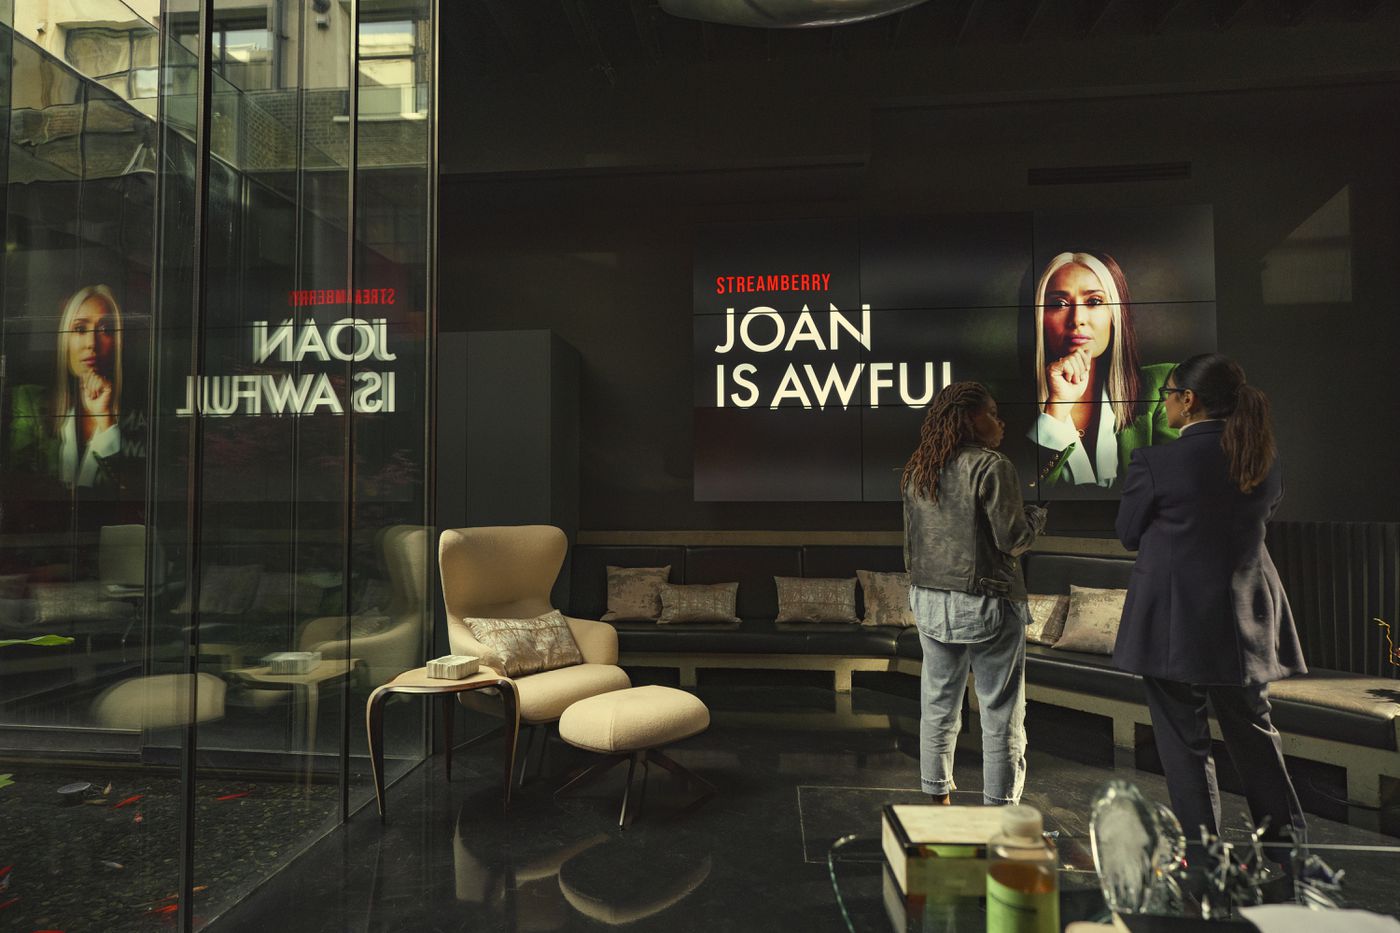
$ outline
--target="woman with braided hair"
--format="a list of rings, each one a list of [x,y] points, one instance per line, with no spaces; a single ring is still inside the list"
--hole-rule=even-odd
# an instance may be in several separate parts
[[[1189,839],[1198,838],[1201,826],[1218,835],[1220,806],[1207,712],[1209,702],[1236,767],[1256,826],[1268,821],[1266,838],[1281,840],[1305,829],[1305,819],[1285,767],[1279,732],[1272,726],[1267,683],[1307,671],[1288,600],[1264,542],[1266,525],[1283,496],[1267,396],[1247,382],[1240,364],[1216,353],[1192,357],[1172,369],[1160,391],[1168,422],[1181,436],[1169,445],[1137,449],[1125,479],[1116,528],[1124,547],[1138,551],[1113,656],[1119,669],[1142,675],[1156,742],[1174,810]]]
[[[911,580],[911,602],[923,651],[921,683],[921,787],[937,802],[946,804],[953,789],[953,758],[969,668],[974,672],[981,716],[983,751],[983,800],[989,805],[1019,802],[1025,778],[1024,684],[1025,628],[1029,618],[1019,557],[1045,527],[1045,509],[1023,504],[1018,476],[1009,458],[996,451],[1005,431],[994,400],[981,383],[961,382],[948,385],[935,396],[922,423],[920,443],[905,466],[902,479],[905,561]]]

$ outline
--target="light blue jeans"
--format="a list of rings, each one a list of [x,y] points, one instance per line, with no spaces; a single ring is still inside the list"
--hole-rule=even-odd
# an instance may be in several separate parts
[[[971,668],[981,713],[984,804],[1019,803],[1025,779],[1025,628],[1030,616],[1025,602],[913,586],[910,597],[923,651],[921,686],[921,785],[926,794],[943,795],[957,788],[953,780],[954,751],[961,726],[962,702]]]

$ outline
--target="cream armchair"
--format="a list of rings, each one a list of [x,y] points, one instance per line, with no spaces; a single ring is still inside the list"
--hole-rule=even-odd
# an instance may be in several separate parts
[[[439,546],[439,560],[451,650],[455,654],[485,657],[491,652],[474,638],[464,618],[531,618],[551,611],[550,592],[562,566],[568,543],[563,530],[546,524],[450,529],[442,531]],[[520,725],[541,725],[556,722],[567,707],[580,699],[630,687],[628,675],[618,666],[617,631],[609,624],[565,617],[586,663],[512,679],[502,690],[507,719],[505,731],[507,774],[513,774],[515,749]]]

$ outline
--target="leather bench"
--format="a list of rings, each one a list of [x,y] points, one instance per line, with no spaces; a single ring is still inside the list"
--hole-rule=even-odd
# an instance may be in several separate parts
[[[895,546],[637,546],[581,545],[573,548],[571,616],[599,619],[606,609],[606,566],[670,566],[672,583],[738,582],[738,624],[706,626],[617,623],[622,665],[678,668],[682,686],[694,686],[700,668],[830,670],[838,691],[849,691],[853,671],[891,671],[918,676],[923,658],[916,630],[852,625],[778,624],[774,576],[852,577],[857,570],[902,571],[902,548]],[[1383,781],[1400,779],[1400,680],[1339,671],[1315,670],[1309,675],[1280,682],[1271,687],[1275,723],[1283,735],[1286,754],[1345,767],[1349,799],[1368,806],[1380,805]],[[1031,700],[1100,715],[1112,720],[1115,746],[1133,748],[1138,726],[1150,724],[1140,678],[1115,669],[1111,657],[1033,645],[1027,648],[1027,696]],[[1038,593],[1068,593],[1071,585],[1126,589],[1132,569],[1132,559],[1032,552],[1023,557],[1028,591]],[[864,612],[857,586],[857,615]]]

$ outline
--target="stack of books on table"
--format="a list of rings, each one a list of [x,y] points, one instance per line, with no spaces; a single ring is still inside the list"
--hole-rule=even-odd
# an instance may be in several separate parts
[[[890,878],[905,897],[925,897],[931,894],[951,897],[984,895],[988,841],[1000,830],[1002,814],[1000,807],[916,805],[886,805],[882,813],[882,847]]]

